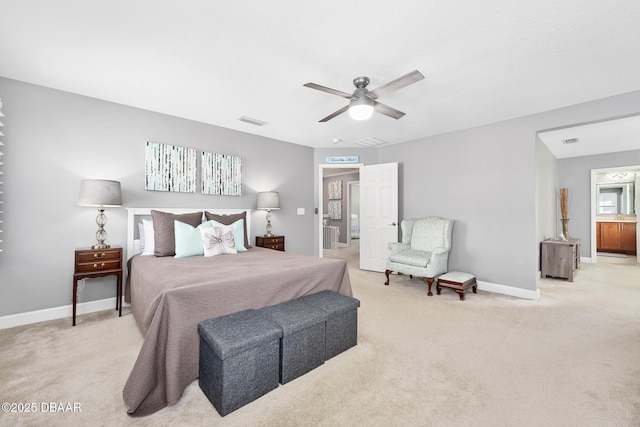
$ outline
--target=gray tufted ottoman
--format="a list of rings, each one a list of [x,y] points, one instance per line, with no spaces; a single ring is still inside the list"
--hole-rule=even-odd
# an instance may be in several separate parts
[[[326,327],[326,342],[325,361],[352,347],[357,345],[357,310],[360,305],[360,301],[358,299],[327,290],[314,294],[304,296],[298,299],[305,303],[320,309],[326,312],[328,316]]]
[[[197,326],[200,337],[199,368],[199,386],[222,417],[278,387],[279,383],[279,344],[282,333],[280,326],[256,310],[248,310],[204,321]]]
[[[308,372],[324,363],[325,347],[325,323],[327,319],[327,313],[298,300],[294,300],[257,310],[273,319],[282,329],[282,336],[280,346],[280,383],[284,384]]]

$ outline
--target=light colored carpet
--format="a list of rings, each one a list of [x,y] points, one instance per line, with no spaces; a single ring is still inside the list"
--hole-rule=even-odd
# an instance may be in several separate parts
[[[596,265],[583,263],[574,283],[546,278],[540,282],[541,298],[535,302],[480,291],[461,302],[453,291],[444,289],[442,296],[427,297],[425,283],[405,276],[392,276],[390,287],[383,286],[383,274],[350,269],[355,296],[361,300],[359,315],[359,344],[304,376],[289,383],[225,417],[220,417],[194,381],[177,404],[145,418],[129,418],[122,400],[122,390],[143,339],[128,311],[119,319],[114,310],[80,317],[76,327],[70,327],[70,318],[0,331],[0,398],[2,402],[35,402],[38,413],[0,413],[0,425],[209,426],[639,426],[640,418],[640,266],[600,262]],[[80,403],[81,413],[41,413],[41,404],[49,402]]]

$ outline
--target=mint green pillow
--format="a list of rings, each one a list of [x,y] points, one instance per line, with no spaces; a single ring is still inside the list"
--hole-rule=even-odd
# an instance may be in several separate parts
[[[244,245],[245,240],[244,231],[244,219],[239,219],[231,224],[231,229],[235,242],[235,247],[238,253],[239,252],[247,251],[247,249]],[[217,226],[221,227],[227,225],[222,223],[215,220],[210,220],[205,223],[211,223],[213,226]]]
[[[204,227],[214,227],[213,221],[207,221],[195,227],[180,221],[174,220],[175,244],[175,254],[174,258],[179,258],[204,255],[204,251],[200,229]]]

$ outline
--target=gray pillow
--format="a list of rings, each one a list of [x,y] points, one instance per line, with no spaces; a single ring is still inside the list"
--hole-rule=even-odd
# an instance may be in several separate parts
[[[243,219],[244,229],[244,246],[248,249],[252,247],[249,244],[249,236],[247,226],[246,212],[236,214],[224,215],[215,214],[207,211],[205,211],[204,214],[207,220],[214,220],[224,225],[230,225],[239,219]]]
[[[153,210],[151,210],[151,215],[153,220],[155,249],[154,250],[154,255],[160,257],[175,255],[175,237],[174,220],[180,221],[190,225],[196,227],[202,223],[202,212],[189,213],[180,215]]]

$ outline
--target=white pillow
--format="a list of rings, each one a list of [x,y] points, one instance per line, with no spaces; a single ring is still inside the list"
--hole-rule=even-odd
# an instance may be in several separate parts
[[[139,241],[139,249],[141,253],[144,252],[145,241],[144,240],[144,227],[142,223],[138,223]]]
[[[200,229],[205,257],[228,254],[237,254],[235,242],[231,226],[225,226],[217,227],[204,227]]]
[[[245,228],[244,223],[244,219],[240,219],[230,224],[234,238],[235,243],[237,252],[243,252],[248,250],[244,245],[245,240],[244,233]],[[215,220],[209,220],[208,222],[212,223],[213,226],[224,226],[226,225]]]
[[[144,248],[144,249],[141,255],[147,256],[154,255],[155,246],[154,233],[153,221],[149,220],[143,219],[144,237],[144,244],[140,246]]]

